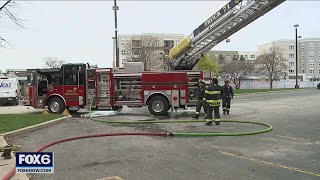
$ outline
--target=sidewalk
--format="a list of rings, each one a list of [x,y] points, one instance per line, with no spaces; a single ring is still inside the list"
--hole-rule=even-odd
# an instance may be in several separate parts
[[[15,157],[13,153],[11,153],[12,158],[7,160],[8,159],[3,159],[3,157],[0,158],[0,179],[2,179],[13,167],[14,169],[15,163]],[[10,179],[13,180],[29,180],[29,179],[26,174],[22,174],[18,173],[20,174],[16,174]],[[0,146],[6,146],[7,144],[3,136],[0,136]]]

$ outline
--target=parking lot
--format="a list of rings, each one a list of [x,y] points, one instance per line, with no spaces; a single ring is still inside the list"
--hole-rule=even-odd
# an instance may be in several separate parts
[[[294,92],[282,92],[240,96],[233,100],[230,115],[222,115],[222,119],[249,120],[270,123],[274,129],[269,133],[251,136],[227,137],[143,137],[139,136],[105,137],[68,142],[50,147],[45,151],[53,151],[55,155],[55,173],[48,175],[33,175],[31,179],[97,179],[112,176],[118,176],[124,179],[247,179],[320,179],[320,156],[319,152],[320,146],[320,113],[319,109],[320,95],[320,90],[303,90]],[[132,125],[121,125],[98,123],[85,118],[74,117],[52,127],[39,130],[11,140],[12,143],[22,145],[22,151],[32,151],[43,145],[53,141],[74,136],[103,133],[124,132],[161,132],[165,131],[176,132],[229,132],[248,131],[262,129],[261,126],[230,123],[223,123],[219,126],[207,127],[202,123],[196,123]],[[147,109],[133,109],[119,115],[99,118],[105,120],[137,120],[154,118],[148,114]],[[192,111],[179,111],[179,119],[191,119]]]

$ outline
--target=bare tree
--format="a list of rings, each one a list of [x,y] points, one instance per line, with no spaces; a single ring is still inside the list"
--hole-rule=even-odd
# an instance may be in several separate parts
[[[271,89],[273,88],[273,84],[274,80],[278,79],[282,76],[286,75],[286,70],[287,72],[288,67],[286,64],[287,59],[284,58],[280,47],[272,47],[267,51],[265,51],[258,56],[257,59],[256,63],[257,69],[257,75],[263,78],[265,78],[269,80]]]
[[[244,81],[245,80],[249,78],[249,76],[253,75],[254,71],[254,63],[250,61],[240,60],[233,60],[233,61],[223,64],[223,76],[227,77],[225,78],[230,78],[233,83],[235,84],[235,88],[238,89],[240,89],[240,87]]]
[[[45,66],[46,67],[52,69],[60,68],[62,64],[67,63],[63,60],[58,59],[60,58],[52,57],[46,57],[43,59]]]
[[[18,7],[18,5],[15,1],[11,0],[7,0],[4,4],[0,5],[0,23],[2,22],[1,19],[2,20],[6,17],[8,18],[14,23],[18,26],[22,28],[23,28],[22,22],[23,20],[19,18],[18,17],[15,13],[12,12],[13,9]],[[10,44],[0,33],[0,48],[6,47],[6,45],[10,45]]]
[[[145,34],[141,35],[137,35],[132,37],[130,41],[132,43],[129,43],[125,45],[125,49],[121,52],[119,53],[125,54],[126,60],[128,62],[143,62],[144,66],[144,70],[150,70],[153,65],[155,65],[156,64],[154,63],[161,62],[156,60],[159,60],[161,56],[157,55],[156,56],[156,51],[159,50],[160,41],[158,36],[148,34]]]

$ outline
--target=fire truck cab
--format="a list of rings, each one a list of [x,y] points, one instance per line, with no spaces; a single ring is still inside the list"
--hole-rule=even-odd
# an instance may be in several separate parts
[[[90,67],[85,64],[63,64],[60,69],[35,69],[29,70],[30,74],[29,78],[30,82],[29,90],[30,96],[30,105],[36,108],[47,108],[50,113],[62,113],[66,108],[70,111],[76,111],[82,108],[90,108],[100,110],[119,110],[125,105],[129,107],[138,107],[147,106],[150,113],[157,116],[164,116],[171,107],[175,109],[195,106],[195,100],[190,99],[189,96],[196,87],[199,79],[203,79],[203,75],[202,71],[177,71],[159,72],[143,71],[143,67],[142,63],[126,63],[123,69],[103,68]]]

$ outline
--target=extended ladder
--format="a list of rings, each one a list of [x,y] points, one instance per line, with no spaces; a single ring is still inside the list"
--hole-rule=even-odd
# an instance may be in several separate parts
[[[190,44],[182,54],[171,60],[172,65],[171,66],[173,70],[191,70],[200,60],[201,56],[212,49],[216,45],[252,22],[279,5],[286,0],[249,0],[245,2],[241,0],[232,0],[225,6],[212,16],[205,22],[198,27],[189,37]]]

